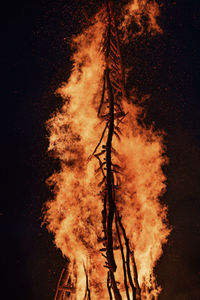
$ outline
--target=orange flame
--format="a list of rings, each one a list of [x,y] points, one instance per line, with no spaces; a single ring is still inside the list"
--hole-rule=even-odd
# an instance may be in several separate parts
[[[49,185],[54,185],[55,199],[46,203],[47,208],[45,218],[49,230],[54,233],[56,246],[61,249],[63,255],[70,258],[71,262],[70,267],[72,273],[75,268],[76,274],[72,280],[76,280],[76,299],[83,299],[85,294],[85,267],[89,270],[90,287],[93,299],[108,299],[106,281],[107,270],[104,266],[105,260],[100,251],[102,247],[102,211],[103,207],[102,194],[102,186],[97,184],[103,180],[101,174],[97,171],[99,167],[97,159],[90,159],[106,125],[97,115],[104,71],[106,64],[105,57],[102,51],[102,42],[106,27],[106,22],[103,8],[95,17],[94,23],[81,34],[72,39],[73,45],[76,50],[72,56],[74,63],[72,73],[67,83],[63,84],[57,91],[65,101],[61,110],[55,113],[47,123],[49,134],[49,151],[53,151],[55,155],[60,161],[60,172],[53,174],[48,180]],[[162,134],[141,126],[138,122],[141,109],[134,104],[128,104],[124,98],[123,103],[123,110],[128,113],[120,127],[122,134],[119,140],[116,136],[113,140],[113,147],[117,153],[113,159],[113,163],[120,165],[122,172],[120,176],[121,187],[116,193],[116,206],[123,218],[122,221],[134,255],[138,273],[138,280],[141,287],[145,284],[146,288],[142,293],[144,299],[152,299],[152,295],[157,296],[161,289],[154,286],[154,279],[153,270],[157,261],[162,253],[162,246],[166,241],[170,231],[166,225],[166,218],[167,208],[159,203],[159,198],[164,192],[166,187],[165,183],[166,179],[161,169],[168,159],[164,155],[164,148],[162,144]],[[158,6],[150,4],[142,0],[129,3],[124,10],[129,15],[125,15],[123,26],[127,26],[131,21],[131,16],[135,16],[140,25],[139,16],[142,10],[146,9],[150,17],[149,29],[160,31],[154,19],[158,14]],[[115,254],[117,267],[116,280],[120,282],[122,291],[122,299],[127,298],[123,284],[123,278],[120,252],[116,250]]]
[[[129,2],[126,6],[124,10],[124,18],[122,23],[121,24],[121,28],[125,35],[125,40],[129,41],[128,40],[127,27],[134,21],[138,26],[138,32],[133,34],[133,36],[140,35],[144,33],[144,26],[143,17],[145,16],[147,20],[144,24],[147,24],[147,31],[152,34],[161,33],[162,33],[162,30],[157,22],[157,18],[160,16],[160,12],[158,4],[154,1],[149,2],[148,0],[134,0]]]

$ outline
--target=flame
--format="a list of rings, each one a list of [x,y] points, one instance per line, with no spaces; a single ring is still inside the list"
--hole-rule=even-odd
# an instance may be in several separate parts
[[[103,188],[98,183],[102,181],[102,173],[98,172],[99,164],[97,159],[92,158],[95,149],[105,127],[105,122],[99,118],[97,113],[101,96],[104,72],[106,65],[106,60],[103,51],[103,41],[106,30],[105,8],[102,8],[95,17],[92,25],[79,35],[73,38],[72,44],[75,51],[72,58],[74,63],[71,75],[67,83],[63,83],[57,92],[65,100],[61,110],[56,112],[47,122],[47,126],[49,133],[49,149],[60,162],[60,171],[52,175],[48,180],[48,184],[54,188],[55,198],[46,203],[45,221],[49,230],[54,233],[56,246],[62,251],[63,255],[70,258],[70,265],[71,271],[76,270],[72,280],[76,281],[76,294],[74,299],[84,299],[86,280],[85,269],[89,270],[89,277],[92,299],[110,299],[107,290],[107,270],[104,266],[105,260],[100,250],[103,246],[102,219],[103,202],[102,198]],[[124,98],[122,104],[124,112],[128,112],[120,126],[121,134],[120,139],[113,137],[113,148],[116,152],[113,156],[113,163],[120,166],[121,172],[119,176],[121,188],[116,191],[116,206],[122,217],[122,222],[132,250],[137,268],[139,285],[147,288],[142,291],[143,299],[152,299],[152,295],[159,295],[161,288],[154,286],[155,280],[153,272],[156,262],[162,254],[162,246],[166,241],[170,231],[166,224],[167,210],[159,201],[166,188],[166,178],[162,171],[162,167],[167,161],[162,141],[162,133],[140,125],[138,121],[142,109],[134,104],[128,104]],[[147,4],[146,0],[130,2],[124,9],[125,15],[122,26],[127,28],[133,15],[140,26],[141,13],[145,10],[149,13],[149,29],[160,31],[155,19],[158,14],[158,7],[155,3]],[[115,255],[117,267],[116,280],[120,282],[122,299],[126,299],[120,251],[116,250]],[[105,136],[102,141],[105,145]],[[118,235],[115,230],[114,235]],[[122,241],[123,246],[126,241]]]
[[[129,112],[124,123],[122,128],[123,136],[116,148],[120,150],[120,156],[121,164],[123,164],[124,174],[122,188],[120,192],[123,196],[121,198],[123,202],[119,202],[119,207],[122,214],[128,237],[133,241],[135,252],[135,257],[139,275],[139,282],[141,285],[144,279],[148,283],[156,262],[162,253],[162,244],[166,242],[166,238],[169,233],[169,229],[167,229],[165,224],[166,218],[167,208],[161,205],[158,199],[164,193],[166,186],[165,181],[166,179],[161,168],[168,160],[164,155],[164,149],[162,143],[162,135],[158,132],[154,132],[152,128],[148,129],[141,127],[137,122],[137,107],[125,103],[125,110]]]
[[[125,6],[123,20],[120,27],[123,32],[124,30],[124,41],[128,41],[129,40],[128,36],[127,29],[131,24],[134,20],[138,27],[138,31],[133,33],[131,37],[132,38],[137,35],[141,35],[144,34],[145,29],[144,23],[144,16],[145,16],[147,20],[145,23],[146,26],[147,24],[147,29],[148,33],[154,34],[161,33],[163,32],[156,19],[160,16],[160,12],[158,4],[154,1],[149,2],[148,0],[135,0],[131,1]]]

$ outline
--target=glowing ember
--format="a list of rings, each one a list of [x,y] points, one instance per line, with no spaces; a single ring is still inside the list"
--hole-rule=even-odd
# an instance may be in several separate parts
[[[55,199],[46,203],[46,211],[45,220],[48,225],[48,229],[55,234],[55,244],[70,261],[67,269],[63,271],[55,299],[114,299],[156,299],[161,290],[156,284],[156,279],[153,272],[156,262],[162,254],[162,245],[166,242],[169,231],[166,225],[166,208],[160,204],[159,199],[165,189],[165,178],[161,168],[166,162],[161,133],[142,127],[138,122],[141,110],[137,105],[130,103],[125,87],[124,69],[120,52],[119,32],[128,41],[129,37],[126,29],[133,20],[138,23],[142,34],[141,15],[145,13],[148,17],[148,31],[161,31],[155,20],[159,13],[158,4],[142,0],[138,0],[125,6],[122,13],[123,17],[121,23],[117,28],[114,11],[111,1],[107,1],[95,17],[92,24],[81,34],[73,39],[73,46],[76,50],[73,55],[74,66],[69,81],[56,91],[66,100],[62,109],[54,114],[47,124],[50,135],[49,151],[53,151],[61,165],[60,172],[53,174],[47,183],[54,186]]]

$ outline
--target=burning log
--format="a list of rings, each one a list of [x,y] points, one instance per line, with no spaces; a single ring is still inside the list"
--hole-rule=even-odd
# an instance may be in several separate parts
[[[84,269],[86,278],[86,289],[85,293],[84,300],[91,300],[91,294],[89,286],[89,280],[87,271],[84,265]]]
[[[124,283],[126,291],[127,299],[130,300],[129,290],[128,289],[127,274],[126,265],[124,253],[123,247],[120,234],[118,226],[118,223],[116,217],[115,219],[117,232],[118,238],[120,244],[120,248],[121,252],[123,265],[124,279]],[[134,299],[136,298],[134,297],[133,297]]]

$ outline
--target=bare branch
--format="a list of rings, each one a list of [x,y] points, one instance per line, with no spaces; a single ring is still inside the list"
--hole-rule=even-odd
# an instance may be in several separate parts
[[[89,160],[93,157],[101,143],[104,137],[106,130],[108,126],[108,122],[107,122],[102,134],[100,139],[92,154],[92,155],[89,156],[88,160]]]

